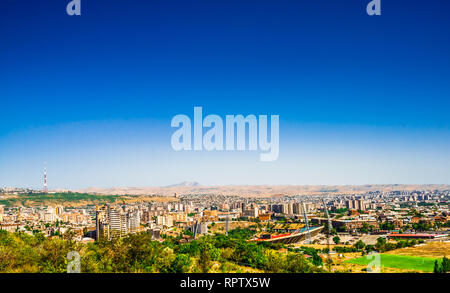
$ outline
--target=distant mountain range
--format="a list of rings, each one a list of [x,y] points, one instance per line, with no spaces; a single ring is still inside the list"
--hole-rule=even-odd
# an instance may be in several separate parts
[[[161,187],[133,187],[89,188],[75,191],[80,192],[115,195],[128,195],[161,196],[166,196],[173,197],[176,193],[177,195],[200,194],[233,195],[253,197],[276,197],[286,195],[299,195],[348,194],[363,194],[370,191],[380,191],[384,192],[397,191],[429,190],[450,190],[450,185],[439,184],[417,185],[389,184],[353,185],[257,185],[236,185],[214,186],[207,186],[201,185],[197,182],[182,182],[182,183]]]
[[[182,182],[178,184],[174,184],[166,186],[164,186],[169,188],[173,187],[192,187],[201,186],[201,184],[197,182],[193,181],[194,182],[187,181],[183,181],[185,182]]]

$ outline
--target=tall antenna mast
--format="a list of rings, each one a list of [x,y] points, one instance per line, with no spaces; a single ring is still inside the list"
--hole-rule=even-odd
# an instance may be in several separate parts
[[[47,175],[46,162],[44,162],[44,178],[43,189],[43,193],[47,193],[48,192],[47,179]]]

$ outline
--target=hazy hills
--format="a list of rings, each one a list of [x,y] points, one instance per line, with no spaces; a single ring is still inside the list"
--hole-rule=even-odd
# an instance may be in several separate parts
[[[401,191],[424,190],[446,190],[450,189],[450,185],[437,184],[421,185],[408,185],[396,184],[374,185],[237,185],[215,186],[205,186],[201,185],[197,182],[181,182],[183,183],[160,187],[125,187],[103,188],[89,188],[77,191],[79,192],[122,195],[126,194],[133,195],[148,195],[168,196],[192,194],[212,194],[241,196],[258,197],[267,197],[287,195],[318,195],[327,193],[334,194],[361,194],[370,191],[380,191],[387,192],[397,190]]]
[[[185,181],[178,184],[175,184],[166,186],[166,188],[181,187],[194,187],[199,186],[201,185],[197,182],[193,182]]]

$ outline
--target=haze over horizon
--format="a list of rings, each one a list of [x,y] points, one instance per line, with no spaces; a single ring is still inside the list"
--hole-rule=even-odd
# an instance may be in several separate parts
[[[163,186],[185,181],[198,181],[205,185],[350,185],[373,184],[450,184],[450,34],[449,1],[431,0],[425,5],[420,1],[383,1],[383,16],[370,18],[365,11],[366,1],[292,0],[270,1],[212,0],[166,1],[84,1],[82,17],[68,17],[65,12],[66,1],[41,0],[37,1],[9,1],[2,5],[0,63],[0,186],[42,188],[43,166],[47,161],[49,189],[80,189],[89,187],[144,186]],[[260,151],[174,151],[169,141],[175,129],[170,127],[171,118],[179,113],[193,117],[194,106],[203,106],[204,115],[280,115],[280,153],[275,162],[259,162]]]
[[[344,194],[366,194],[370,192],[378,191],[384,193],[394,191],[405,191],[409,192],[417,190],[450,190],[450,185],[355,185],[237,185],[215,186],[206,186],[188,182],[161,187],[123,187],[101,188],[89,188],[73,191],[77,192],[81,192],[101,194],[138,195],[144,196],[151,195],[161,196],[186,195],[198,194],[211,195],[250,196],[277,197],[281,195],[305,195]]]
[[[165,190],[172,195],[171,190],[185,191],[189,192],[198,190],[202,191],[226,189],[237,190],[245,190],[249,188],[255,191],[262,189],[268,189],[276,193],[280,192],[284,189],[323,189],[332,188],[358,190],[364,190],[362,189],[383,191],[384,190],[422,190],[423,188],[446,189],[450,188],[450,184],[361,184],[357,185],[349,184],[324,185],[324,184],[313,185],[309,184],[290,184],[280,185],[260,184],[256,185],[244,184],[208,185],[204,185],[197,182],[180,182],[182,183],[159,186],[123,186],[119,185],[115,186],[91,186],[80,188],[55,188],[47,190],[50,192],[59,192],[63,191],[97,193],[111,193],[111,191],[120,191],[119,193],[124,194],[133,191],[129,194],[151,193],[157,190]],[[0,186],[0,188],[29,188],[35,190],[39,190],[43,187],[17,186]]]

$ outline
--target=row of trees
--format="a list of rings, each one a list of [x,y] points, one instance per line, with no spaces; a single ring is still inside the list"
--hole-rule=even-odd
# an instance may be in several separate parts
[[[386,238],[378,237],[376,245],[367,245],[361,240],[360,240],[351,246],[336,246],[332,249],[336,252],[339,253],[362,252],[364,255],[373,251],[384,252],[396,249],[414,246],[414,245],[425,242],[422,240],[414,240],[416,239],[408,240],[400,240],[395,243],[386,241]],[[333,239],[336,244],[339,244],[339,239],[334,239],[339,236],[335,236]],[[327,249],[323,249],[322,252],[328,252]]]
[[[74,251],[79,252],[81,259],[81,272],[101,273],[106,272],[150,272],[173,273],[198,272],[238,272],[246,268],[267,272],[284,272],[291,273],[314,272],[324,272],[320,267],[321,259],[317,254],[310,253],[314,258],[308,261],[304,256],[302,251],[291,251],[279,252],[283,245],[264,242],[251,242],[247,241],[253,233],[250,229],[236,229],[229,232],[228,236],[221,234],[203,237],[188,243],[180,243],[180,237],[167,237],[161,242],[151,240],[151,235],[144,233],[136,234],[110,241],[103,241],[85,244],[55,237],[48,238],[39,233],[32,236],[27,234],[18,232],[12,234],[0,229],[0,272],[30,272],[59,273],[66,272],[70,260],[66,260],[68,253]]]
[[[449,259],[444,256],[441,263],[440,264],[437,259],[435,262],[434,267],[434,273],[446,273],[450,272],[450,259]]]

